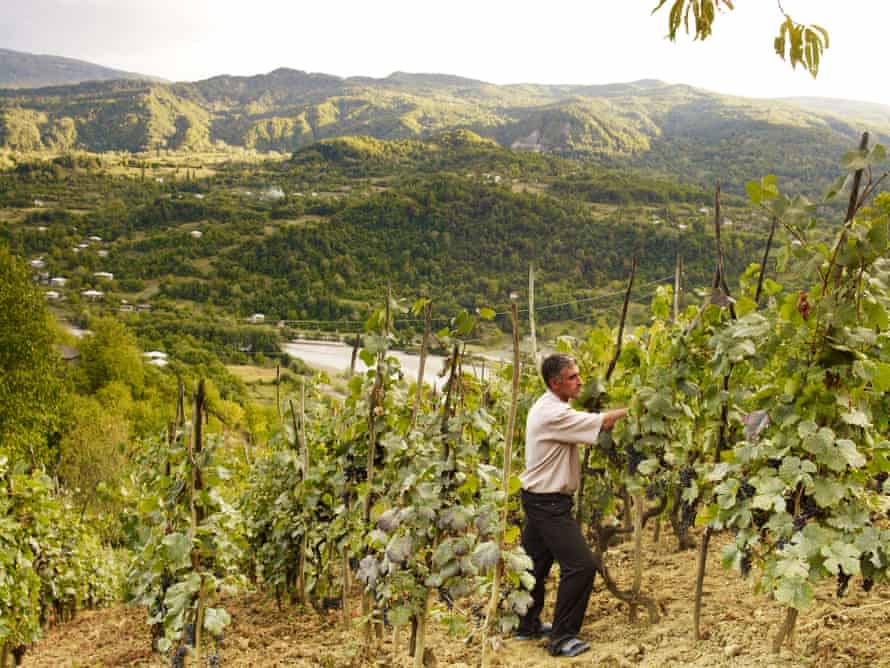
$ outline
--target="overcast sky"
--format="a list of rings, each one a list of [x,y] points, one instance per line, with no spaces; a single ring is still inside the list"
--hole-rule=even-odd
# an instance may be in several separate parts
[[[0,47],[76,58],[115,68],[177,80],[197,80],[220,74],[251,75],[283,67],[340,75],[386,76],[394,71],[450,73],[500,84],[521,82],[591,84],[654,78],[742,96],[763,97],[806,95],[866,100],[890,104],[890,86],[886,85],[887,35],[890,4],[884,0],[782,0],[783,7],[799,22],[819,24],[829,29],[831,42],[817,80],[781,62],[771,47],[781,19],[776,0],[735,0],[736,9],[717,19],[712,38],[699,44],[684,36],[675,44],[663,39],[668,27],[666,10],[649,15],[657,0],[448,0],[179,0],[1,0]]]

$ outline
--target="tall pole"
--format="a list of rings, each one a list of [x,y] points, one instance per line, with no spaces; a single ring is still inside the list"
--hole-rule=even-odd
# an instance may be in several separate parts
[[[535,321],[534,298],[535,294],[534,279],[534,267],[533,263],[530,263],[529,268],[529,317],[532,353],[532,359],[536,365],[538,358],[537,354],[536,335]]]

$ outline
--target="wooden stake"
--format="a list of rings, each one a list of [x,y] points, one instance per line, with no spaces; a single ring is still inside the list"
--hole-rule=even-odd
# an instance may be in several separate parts
[[[283,427],[283,419],[281,406],[280,399],[280,365],[276,364],[276,378],[275,382],[276,394],[276,408],[279,420],[279,422]]]
[[[642,579],[642,540],[643,528],[644,498],[642,494],[638,494],[633,497],[634,551],[634,575],[632,587],[633,601],[630,606],[630,610],[629,617],[631,622],[636,622],[637,618],[637,611]]]
[[[829,263],[829,265],[824,275],[821,296],[825,294],[828,284],[834,272],[836,285],[840,278],[841,269],[834,270],[838,252],[845,242],[847,233],[852,222],[859,205],[859,192],[864,169],[859,169],[855,171],[846,214],[843,229],[834,247]],[[864,132],[861,137],[859,148],[860,151],[866,151],[868,146],[869,136],[869,132]]]
[[[360,345],[360,334],[356,333],[353,345],[351,357],[350,366],[348,373],[348,377],[351,378],[354,376],[358,352]]]
[[[520,370],[519,329],[517,304],[514,300],[511,304],[511,317],[513,333],[513,368],[511,401],[505,438],[503,470],[503,482],[505,497],[500,525],[498,542],[499,550],[503,551],[505,542],[506,525],[508,517],[509,501],[508,497],[511,471],[512,447],[519,390]],[[481,660],[481,668],[488,668],[490,662],[488,649],[489,645],[489,634],[492,622],[497,612],[500,593],[500,587],[503,565],[499,562],[495,570],[491,596],[483,630],[483,642]]]
[[[616,340],[615,350],[607,369],[604,380],[607,384],[615,369],[622,347],[623,334],[629,305],[629,301],[634,282],[637,265],[637,259],[634,255],[632,262],[632,266],[624,299]],[[584,497],[586,472],[589,466],[590,451],[594,444],[590,444],[585,447],[577,496],[576,520],[580,526],[582,519],[583,499]],[[600,406],[600,400],[598,397],[595,404],[589,409],[593,412],[598,410]]]
[[[424,313],[424,330],[420,352],[417,385],[411,420],[411,427],[412,431],[416,425],[416,421],[422,396],[422,391],[427,353],[431,331],[431,324],[432,302],[428,301],[425,306]]]
[[[679,253],[676,258],[674,284],[673,315],[674,322],[679,321],[679,313],[681,306],[682,275],[683,265],[682,257]]]
[[[771,221],[771,226],[761,265],[755,296],[755,303],[759,304],[766,270],[767,263],[774,235],[777,225],[777,216],[773,215]]]
[[[537,365],[538,359],[536,339],[535,316],[534,298],[535,296],[535,286],[534,265],[530,262],[529,269],[529,317],[530,331],[532,355],[532,359],[535,365]]]
[[[788,608],[786,612],[786,616],[782,626],[773,641],[772,647],[772,651],[775,655],[779,653],[782,645],[786,638],[789,642],[789,646],[793,644],[793,635],[798,613],[797,608]]]
[[[431,591],[427,590],[425,599],[418,620],[418,625],[415,649],[413,657],[413,668],[424,668],[424,656],[426,635],[427,619],[427,615],[430,601]]]

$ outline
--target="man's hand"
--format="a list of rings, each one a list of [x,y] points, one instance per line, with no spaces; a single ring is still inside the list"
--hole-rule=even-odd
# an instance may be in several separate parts
[[[607,431],[612,429],[617,422],[617,421],[626,417],[628,413],[628,408],[621,408],[608,411],[602,413],[603,418],[602,423],[601,430]]]

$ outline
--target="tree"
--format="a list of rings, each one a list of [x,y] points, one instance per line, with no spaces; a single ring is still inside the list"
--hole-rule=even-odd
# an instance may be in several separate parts
[[[81,359],[89,391],[94,392],[113,381],[123,382],[129,387],[134,397],[141,397],[144,385],[144,367],[140,349],[137,345],[135,336],[120,322],[112,318],[98,318],[89,323],[94,334],[86,339],[82,349]]]
[[[789,60],[793,69],[800,63],[815,78],[817,74],[823,50],[829,46],[829,35],[825,29],[815,24],[806,25],[795,22],[785,11],[780,0],[777,0],[778,9],[783,19],[779,26],[779,33],[774,42],[774,50],[784,60]],[[674,42],[681,25],[688,35],[691,31],[689,18],[693,18],[694,40],[705,40],[711,35],[713,23],[718,13],[734,9],[734,0],[672,0],[669,15],[669,38]],[[659,11],[667,4],[669,0],[659,0],[658,5],[653,9],[653,13]]]
[[[57,471],[64,485],[73,491],[74,497],[80,506],[102,511],[99,515],[106,518],[114,518],[119,507],[117,499],[126,460],[123,447],[128,440],[129,424],[119,409],[126,408],[126,404],[109,404],[97,398],[72,395],[66,407],[66,427],[60,443],[60,459]],[[121,396],[128,397],[127,388],[117,385]]]
[[[23,460],[35,466],[51,463],[55,458],[53,443],[57,442],[56,432],[60,424],[61,403],[65,394],[65,387],[60,375],[60,358],[52,348],[53,337],[42,294],[32,285],[24,263],[9,253],[7,249],[0,247],[0,334],[0,454],[7,456],[14,462]]]

